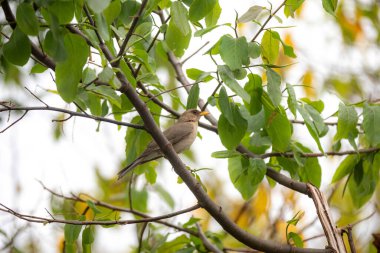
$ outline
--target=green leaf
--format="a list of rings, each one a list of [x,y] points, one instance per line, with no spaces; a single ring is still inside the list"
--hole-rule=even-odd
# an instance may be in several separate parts
[[[41,12],[43,16],[50,25],[51,25],[55,22],[56,22],[61,25],[70,23],[74,17],[75,8],[74,3],[74,1],[51,1],[47,7],[41,9]]]
[[[31,75],[32,74],[42,73],[45,72],[48,68],[38,63],[36,63],[32,68],[30,71]]]
[[[297,102],[296,95],[294,89],[292,85],[288,83],[286,83],[287,90],[288,96],[287,103],[290,110],[296,119],[297,115],[296,109],[297,107]]]
[[[261,48],[259,44],[255,42],[248,42],[248,54],[250,58],[254,59],[258,58],[261,54]]]
[[[154,188],[155,188],[156,191],[166,203],[172,210],[175,206],[175,202],[170,193],[166,190],[160,185],[156,184]]]
[[[360,160],[360,157],[357,155],[349,155],[342,161],[336,170],[333,176],[331,183],[334,183],[340,180],[347,175],[351,174],[353,170],[356,165]]]
[[[261,6],[257,5],[253,5],[255,6],[251,6],[238,20],[238,22],[244,23],[252,21],[257,19],[257,18],[265,8]]]
[[[89,226],[85,228],[82,233],[82,245],[83,253],[91,253],[91,244],[93,244],[94,240],[94,230],[93,226]]]
[[[103,14],[101,13],[97,13],[93,16],[95,17],[95,21],[97,26],[97,29],[99,33],[101,38],[105,41],[109,41],[111,37],[109,31],[109,27],[105,18]]]
[[[65,242],[70,243],[74,243],[77,239],[81,231],[82,227],[82,225],[65,224],[64,229]]]
[[[271,140],[273,145],[273,149],[278,150],[276,151],[284,152],[288,150],[288,148],[290,141],[292,133],[291,125],[285,113],[281,113],[277,111],[273,111],[268,114],[267,119],[266,129],[269,136]]]
[[[246,120],[242,117],[238,108],[237,105],[232,104],[233,119],[234,125],[231,125],[227,119],[223,114],[220,115],[218,123],[218,128],[219,136],[223,145],[228,149],[231,150],[237,147],[241,140],[244,136],[248,125]]]
[[[234,78],[232,71],[227,67],[229,66],[222,65],[218,65],[218,71],[219,73],[221,78],[226,85],[239,96],[246,102],[249,103],[250,101],[250,97],[249,95],[240,85]]]
[[[104,17],[108,25],[111,25],[116,18],[118,17],[121,12],[121,4],[120,0],[114,0],[116,1],[112,1],[109,5],[103,12]]]
[[[234,122],[233,113],[231,106],[231,104],[233,108],[233,104],[230,103],[229,98],[227,94],[226,89],[223,87],[221,87],[219,94],[219,98],[218,100],[220,109],[223,115],[228,121],[231,124],[229,125],[235,126]]]
[[[314,123],[310,118],[310,116],[308,112],[304,107],[304,105],[297,105],[297,109],[300,113],[305,122],[305,123],[310,134],[313,138],[317,144],[320,151],[323,152],[324,152],[319,139],[318,132],[318,131]]]
[[[28,37],[17,27],[14,30],[8,42],[3,45],[3,54],[6,59],[7,60],[11,63],[15,65],[21,66],[25,65],[28,61],[31,53],[31,44]]]
[[[334,16],[335,16],[335,11],[337,7],[338,1],[339,0],[322,0],[322,4],[324,9],[325,9],[325,11]]]
[[[280,105],[282,98],[282,94],[280,86],[281,86],[281,76],[276,72],[269,68],[268,68],[266,73],[267,73],[268,82],[268,86],[267,88],[269,97],[270,97],[274,105],[275,106],[276,106]]]
[[[58,62],[63,61],[67,59],[67,54],[64,43],[64,35],[66,34],[63,30],[58,27],[56,29],[55,27],[46,33],[45,39],[43,45],[45,52],[55,60]]]
[[[324,121],[322,117],[318,111],[313,107],[307,104],[303,106],[307,111],[311,117],[316,130],[319,137],[322,137],[326,135],[329,129],[324,122]]]
[[[97,116],[101,116],[102,112],[101,103],[100,99],[97,95],[90,93],[88,93],[88,101],[87,106],[90,110],[92,115]]]
[[[311,106],[316,109],[319,113],[322,113],[324,109],[324,104],[322,100],[319,100],[313,101],[308,98],[301,98],[300,100]]]
[[[248,159],[242,156],[243,157],[236,157],[228,159],[228,168],[231,181],[236,189],[239,191],[244,199],[247,200],[251,198],[255,192],[259,184],[263,179],[266,172],[266,166],[263,160],[259,159]]]
[[[358,117],[357,113],[354,107],[355,106],[347,106],[343,104],[339,104],[338,119],[337,132],[334,137],[334,141],[337,141],[341,139],[349,139],[353,140],[357,137],[358,133],[357,127]]]
[[[288,17],[290,16],[294,18],[294,12],[301,6],[304,1],[305,0],[287,0],[285,4],[284,13],[286,17]]]
[[[200,81],[204,82],[208,82],[212,80],[213,78],[210,74],[210,72],[205,72],[201,70],[195,68],[191,68],[186,70],[186,73],[189,78],[198,82]]]
[[[298,173],[301,179],[301,181],[311,183],[317,187],[320,187],[321,183],[322,175],[322,170],[317,157],[308,157],[306,158],[302,158],[302,165],[298,165],[299,168]],[[295,143],[294,147],[295,159],[297,162],[297,156],[298,152],[303,153],[312,153],[312,151],[308,148],[299,143]]]
[[[292,240],[295,246],[301,248],[303,248],[303,240],[300,235],[297,235],[299,234],[293,232],[290,232],[287,234],[287,238],[288,240]]]
[[[363,157],[361,162],[357,163],[354,170],[354,176],[350,176],[348,183],[348,188],[355,207],[359,208],[361,207],[370,200],[374,193],[379,180],[380,158],[380,152],[375,154],[369,154]],[[355,175],[355,174],[360,174],[361,175]]]
[[[363,110],[363,124],[362,126],[367,140],[370,144],[371,146],[375,146],[379,144],[380,142],[380,106],[376,105],[371,106],[367,104],[365,104]]]
[[[228,26],[231,24],[224,24],[220,25],[217,25],[208,27],[204,29],[197,30],[194,34],[195,37],[201,37],[206,34],[219,27],[223,25],[228,25]]]
[[[171,10],[170,12],[172,17],[173,23],[177,28],[183,36],[185,36],[191,32],[191,30],[188,19],[188,11],[180,1],[176,1],[172,3]]]
[[[215,26],[217,23],[221,13],[221,8],[219,4],[219,0],[218,2],[217,0],[212,10],[207,14],[205,18],[205,22],[207,27]]]
[[[194,0],[190,6],[189,11],[189,17],[192,22],[194,22],[198,21],[203,18],[210,13],[213,9],[217,1],[218,0]]]
[[[129,25],[138,12],[139,8],[140,10],[141,3],[138,2],[134,0],[128,0],[122,3],[122,7],[119,18],[121,22],[125,25]]]
[[[58,62],[56,66],[56,72],[55,70],[57,88],[58,92],[63,99],[67,102],[72,102],[76,97],[78,88],[78,84],[81,79],[82,75],[82,70],[85,63],[86,63],[89,52],[89,48],[87,44],[83,38],[78,35],[67,33],[64,38],[64,45],[68,55],[67,59],[61,62]]]
[[[187,247],[190,242],[189,238],[185,235],[181,235],[170,241],[168,241],[160,245],[157,250],[157,253],[173,253],[177,252],[182,249],[187,248]]]
[[[187,105],[186,108],[187,110],[192,109],[193,109],[197,108],[199,97],[199,93],[200,91],[199,86],[200,85],[196,84],[191,87],[187,101]]]
[[[250,114],[254,115],[258,113],[262,110],[262,106],[261,97],[263,92],[262,81],[261,77],[259,75],[255,74],[249,74],[248,77],[248,81],[245,86],[244,89],[249,93],[251,97],[250,99],[250,103],[245,105],[248,107]]]
[[[32,5],[24,2],[18,5],[16,13],[16,19],[17,25],[25,34],[32,35],[38,35],[39,27],[38,21],[33,8]]]
[[[272,32],[270,30],[266,30],[264,34],[261,41],[261,48],[262,53],[261,55],[264,62],[270,64],[274,64],[276,61],[278,57],[279,52],[279,48],[280,40],[276,39]]]
[[[146,189],[141,190],[141,191],[134,189],[131,190],[132,194],[132,202],[133,208],[139,211],[143,212],[147,212],[148,204],[148,193]]]
[[[92,85],[87,88],[87,89],[105,98],[112,104],[118,107],[119,108],[121,108],[121,98],[115,91],[115,90],[108,86],[98,86]]]
[[[87,3],[91,10],[95,13],[99,13],[103,11],[103,10],[107,8],[110,3],[111,0],[86,0]]]
[[[179,30],[174,22],[170,21],[167,29],[165,38],[168,46],[173,52],[177,57],[181,57],[184,53],[186,48],[188,48],[191,37],[191,31],[185,36],[179,36],[180,33],[181,35],[181,31]]]
[[[131,128],[127,128],[125,139],[126,146],[125,151],[125,155],[126,159],[125,164],[129,164],[132,162],[145,150],[148,143],[151,139],[150,135],[145,131],[139,129]],[[132,119],[131,123],[136,124],[143,124],[142,119],[138,116]]]
[[[248,44],[245,37],[234,38],[229,35],[224,35],[221,39],[220,46],[219,51],[220,49],[220,55],[223,60],[229,68],[233,71],[237,69],[241,68],[242,65],[245,65],[249,63],[248,54]]]
[[[224,150],[222,151],[217,151],[212,153],[211,156],[211,157],[216,158],[230,158],[234,157],[241,156],[241,153],[235,150]]]

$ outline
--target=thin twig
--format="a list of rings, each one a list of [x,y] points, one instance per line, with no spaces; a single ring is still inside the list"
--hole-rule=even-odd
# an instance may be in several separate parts
[[[11,127],[17,123],[24,118],[24,117],[28,112],[28,110],[26,110],[22,116],[12,123],[7,127],[1,131],[0,132],[1,133],[3,133]],[[1,112],[1,108],[0,110]]]
[[[92,201],[95,205],[103,207],[114,211],[130,213],[145,218],[150,218],[150,216],[149,216],[144,213],[134,210],[117,206],[98,200],[95,198],[87,194],[83,194],[83,195],[92,200]],[[72,193],[72,197],[66,196],[62,194],[60,194],[50,189],[43,184],[41,180],[36,180],[40,183],[44,190],[48,191],[50,193],[54,196],[68,200],[82,202],[82,203],[86,203],[88,199],[85,199],[78,196]],[[155,222],[175,229],[179,231],[185,232],[192,235],[197,236],[198,236],[198,233],[192,230],[184,228],[178,226],[164,221],[161,220],[157,221],[153,221]]]
[[[138,249],[138,253],[140,253],[142,248],[142,246],[143,236],[146,228],[148,224],[149,223],[143,223],[141,230],[140,236],[139,237],[139,238],[138,242],[139,240],[138,246],[139,244]]]
[[[90,114],[85,114],[60,108],[54,107],[48,106],[50,107],[20,107],[0,108],[0,112],[7,111],[35,111],[33,110],[42,111],[55,111],[60,112],[74,116],[92,119],[98,121],[106,122],[122,126],[125,126],[134,128],[139,129],[143,129],[144,131],[145,127],[142,125],[135,124],[124,122],[122,122],[102,117],[89,115]]]
[[[374,153],[379,152],[380,148],[373,147],[373,148],[360,149],[356,150],[341,151],[339,152],[332,151],[323,153],[300,153],[299,155],[302,157],[314,157],[335,156],[340,156],[356,154]],[[273,153],[268,153],[260,155],[256,155],[255,154],[256,158],[261,158],[263,159],[271,157],[285,157],[289,158],[294,157],[295,153],[291,152],[282,153],[280,152],[271,152]]]
[[[47,224],[54,223],[64,224],[81,225],[124,225],[142,223],[160,221],[158,220],[166,219],[186,213],[193,211],[201,207],[198,204],[188,208],[182,210],[167,214],[159,216],[147,218],[143,218],[138,220],[106,220],[90,221],[68,220],[53,218],[46,218],[32,215],[22,214],[17,212],[1,203],[0,204],[0,211],[8,213],[19,218],[30,222]]]
[[[29,89],[25,86],[24,88],[34,97],[43,104],[47,107],[49,106],[37,96]]]
[[[255,35],[252,39],[251,42],[254,42],[255,40],[263,30],[267,24],[275,15],[285,4],[287,0],[284,0],[281,4],[274,12],[270,14],[263,24]]]
[[[186,61],[187,61],[197,54],[199,52],[206,46],[209,44],[209,41],[208,41],[205,43],[193,53],[183,60],[181,62],[182,65],[184,65]]]
[[[143,0],[139,9],[136,15],[133,20],[128,32],[121,46],[116,58],[117,59],[116,62],[117,66],[121,58],[124,54],[128,43],[133,33],[137,26],[137,24],[148,1],[147,0]]]

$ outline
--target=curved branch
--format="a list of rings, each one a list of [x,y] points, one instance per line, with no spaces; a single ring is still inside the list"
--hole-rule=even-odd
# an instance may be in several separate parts
[[[27,111],[25,112],[37,110],[38,111],[53,111],[60,112],[74,116],[92,119],[98,121],[106,122],[122,126],[132,127],[133,128],[145,130],[144,126],[142,125],[135,124],[124,122],[122,122],[102,117],[94,116],[87,114],[77,112],[55,107],[47,106],[37,106],[33,107],[10,107],[0,108],[0,112],[9,111]]]

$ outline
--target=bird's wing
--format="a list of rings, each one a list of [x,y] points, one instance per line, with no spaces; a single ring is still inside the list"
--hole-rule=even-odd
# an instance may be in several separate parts
[[[163,133],[168,140],[173,146],[185,138],[189,135],[191,135],[194,129],[194,125],[192,123],[186,122],[178,122],[180,123],[176,123],[164,131]],[[153,139],[148,145],[147,148],[144,153],[150,151],[157,150],[161,149],[159,147]]]
[[[186,139],[185,138],[193,133],[195,127],[193,123],[189,122],[180,122],[175,124],[163,132],[166,137],[168,140],[173,146],[182,140]]]

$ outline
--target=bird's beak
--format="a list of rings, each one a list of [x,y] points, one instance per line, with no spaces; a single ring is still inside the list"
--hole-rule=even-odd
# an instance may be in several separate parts
[[[205,116],[209,114],[210,113],[206,111],[202,111],[200,114],[201,116]]]

